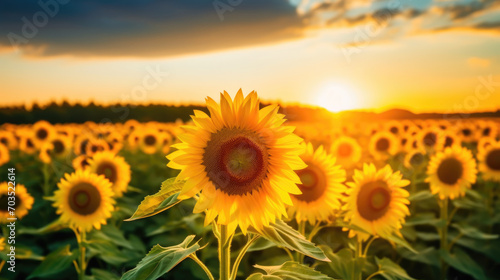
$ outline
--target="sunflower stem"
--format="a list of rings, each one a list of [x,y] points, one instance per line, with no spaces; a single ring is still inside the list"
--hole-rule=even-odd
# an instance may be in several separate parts
[[[361,280],[362,278],[362,266],[359,266],[358,268],[358,264],[361,263],[362,255],[362,241],[358,238],[356,238],[355,249],[355,265],[353,265],[353,280]]]
[[[305,237],[305,235],[306,221],[302,221],[298,223],[298,230],[301,235]],[[297,259],[299,263],[303,263],[304,259],[304,255],[297,251]]]
[[[448,252],[449,247],[448,246],[447,237],[448,239],[447,232],[449,219],[448,214],[448,198],[443,199],[445,200],[441,200],[440,207],[441,207],[440,212],[442,227],[441,232],[440,249],[445,252]],[[442,280],[446,279],[447,267],[447,265],[441,257],[441,278]]]
[[[368,242],[365,246],[362,256],[363,257],[367,258],[367,255],[369,248],[374,240],[378,238],[377,236],[372,236]]]
[[[251,238],[249,238],[249,239],[245,245],[241,250],[238,255],[233,265],[233,266],[230,279],[233,280],[237,279],[236,278],[239,266],[243,258],[247,251],[250,247],[257,239],[261,237],[260,235],[256,235]]]
[[[220,280],[230,280],[230,253],[231,237],[228,231],[227,225],[220,225],[220,231],[219,229],[220,235],[219,242],[218,246],[220,266]]]
[[[77,229],[75,229],[75,234],[76,232],[79,247],[80,255],[80,259],[79,264],[80,266],[78,270],[77,269],[78,274],[78,278],[79,280],[83,280],[85,278],[86,262],[86,257],[85,259],[86,253],[86,249],[85,245],[86,235],[85,231],[80,231]]]
[[[50,191],[49,176],[48,164],[44,163],[43,162],[43,166],[42,170],[44,183],[43,186],[43,190],[44,196],[48,196]]]

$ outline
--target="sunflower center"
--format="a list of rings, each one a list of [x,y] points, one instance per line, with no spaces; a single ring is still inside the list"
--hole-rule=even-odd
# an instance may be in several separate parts
[[[399,130],[397,127],[394,126],[390,128],[390,132],[394,134],[398,134]]]
[[[452,146],[454,141],[452,137],[447,136],[445,140],[445,142],[444,146],[446,147],[450,147]]]
[[[463,171],[463,167],[461,163],[461,162],[454,158],[449,158],[444,160],[443,160],[439,166],[437,171],[437,175],[440,181],[444,183],[449,185],[453,185],[458,182],[458,180],[462,177]]]
[[[5,213],[9,212],[8,205],[9,200],[7,195],[6,194],[2,194],[0,197],[0,212],[4,212]],[[17,196],[15,196],[15,205],[10,207],[17,208],[19,208],[22,204],[22,200]]]
[[[424,158],[423,154],[418,152],[413,155],[412,156],[409,161],[412,167],[413,166],[419,166],[423,163],[424,159]]]
[[[346,143],[343,143],[339,145],[338,150],[338,155],[342,157],[348,157],[352,154],[353,150],[352,146],[350,144]]]
[[[38,139],[44,140],[46,139],[48,135],[48,131],[44,128],[41,128],[37,130],[36,135]]]
[[[71,210],[78,214],[83,215],[89,215],[94,213],[99,207],[101,203],[101,195],[98,189],[94,185],[84,182],[83,182],[74,186],[70,191],[68,200]]]
[[[211,135],[211,139],[207,143],[203,157],[203,161],[208,176],[214,184],[216,188],[221,190],[230,195],[241,195],[246,194],[260,187],[263,180],[266,177],[269,155],[266,147],[259,136],[254,132],[247,131],[236,128],[225,128]]]
[[[156,137],[152,135],[147,135],[144,139],[145,144],[149,146],[152,146],[156,144]]]
[[[385,182],[378,180],[380,181],[370,182],[362,185],[360,190],[358,194],[357,202],[358,210],[359,214],[365,219],[369,221],[374,221],[383,217],[389,208],[389,205],[391,201],[391,193],[389,188]]]
[[[424,145],[431,147],[435,146],[437,142],[437,135],[435,133],[431,132],[427,133],[426,133],[423,139]]]
[[[369,221],[374,221],[384,216],[389,209],[389,205],[391,201],[391,194],[390,190],[388,186],[384,181],[378,180],[379,181],[370,182],[362,185],[357,198],[357,206],[360,216]]]
[[[85,154],[86,153],[86,149],[87,145],[89,142],[89,140],[87,139],[83,141],[80,144],[80,152],[81,154]]]
[[[469,129],[463,129],[462,132],[464,136],[470,136],[472,133],[473,132]]]
[[[483,136],[489,136],[491,132],[491,129],[489,128],[485,128],[483,131]]]
[[[27,142],[26,143],[28,148],[33,148],[34,146],[34,145],[31,139],[27,139]]]
[[[4,145],[8,145],[9,142],[7,138],[6,137],[2,137],[1,139],[0,137],[0,142],[4,144]]]
[[[99,164],[96,170],[96,173],[100,175],[104,175],[110,182],[114,184],[116,182],[117,178],[117,169],[115,165],[109,162],[104,162],[100,164]]]
[[[318,167],[310,162],[307,162],[308,167],[304,169],[296,171],[302,183],[297,185],[302,192],[302,194],[298,195],[293,195],[298,199],[302,201],[309,202],[314,201],[318,199],[323,195],[325,191],[327,186],[326,181],[326,177],[323,171]]]
[[[64,145],[62,141],[60,140],[54,140],[52,143],[54,147],[54,150],[55,154],[59,154],[63,152],[64,150]]]
[[[495,149],[488,153],[488,154],[486,158],[486,163],[489,168],[496,171],[500,171],[500,149]]]
[[[376,143],[376,149],[379,151],[384,151],[388,150],[390,144],[388,139],[386,138],[380,138]]]

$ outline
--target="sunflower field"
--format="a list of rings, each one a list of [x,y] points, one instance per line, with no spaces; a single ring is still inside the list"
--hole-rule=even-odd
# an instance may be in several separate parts
[[[43,120],[30,124],[3,124],[0,128],[0,218],[3,227],[0,242],[0,279],[211,279],[233,280],[326,279],[370,280],[381,279],[500,279],[500,122],[495,118],[442,119],[339,122],[333,119],[325,121],[288,121],[277,105],[262,106],[255,91],[245,94],[240,90],[235,94],[221,93],[219,102],[207,97],[205,111],[194,110],[188,122],[139,122],[131,119],[123,123],[107,123],[53,124]]]

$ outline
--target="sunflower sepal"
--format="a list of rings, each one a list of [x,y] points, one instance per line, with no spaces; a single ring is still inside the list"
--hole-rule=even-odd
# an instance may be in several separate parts
[[[334,279],[308,266],[292,261],[287,261],[281,265],[275,266],[266,266],[254,265],[255,268],[265,271],[265,274],[261,273],[255,273],[249,276],[246,280],[261,280],[270,278],[275,279],[308,279],[327,280]]]
[[[178,198],[180,192],[184,185],[185,181],[183,180],[177,180],[177,182],[175,178],[171,178],[163,181],[161,188],[157,193],[152,195],[146,196],[132,216],[124,221],[132,221],[153,216],[168,209],[181,202]]]
[[[254,229],[253,227],[249,227],[247,231],[261,235],[264,238],[272,242],[278,246],[287,248],[291,250],[296,251],[315,259],[322,261],[329,262],[329,260],[321,249],[313,243],[309,241],[302,235],[297,231],[284,222],[280,220],[276,220],[276,222],[259,230]]]
[[[167,273],[178,264],[196,252],[204,248],[198,244],[198,241],[191,245],[189,245],[195,237],[195,235],[188,235],[182,243],[168,247],[163,247],[157,244],[150,251],[137,265],[136,267],[128,271],[122,276],[121,280],[136,279],[156,279]]]

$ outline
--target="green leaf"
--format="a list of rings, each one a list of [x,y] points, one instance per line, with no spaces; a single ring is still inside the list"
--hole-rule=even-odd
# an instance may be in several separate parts
[[[308,256],[321,261],[328,261],[328,258],[324,254],[322,250],[309,241],[297,231],[291,227],[281,220],[277,220],[275,224],[273,224],[258,231],[252,228],[249,228],[249,231],[262,235],[263,237],[279,246],[287,248],[301,253]]]
[[[124,236],[122,231],[116,227],[112,225],[105,225],[98,231],[92,231],[90,240],[96,239],[99,240],[103,240],[111,242],[115,244],[116,245],[131,249],[134,249],[132,245]]]
[[[163,182],[160,191],[153,195],[146,196],[137,209],[131,218],[124,220],[127,221],[132,221],[148,217],[155,215],[172,207],[181,201],[177,199],[180,191],[184,185],[185,181],[180,181],[176,182],[174,178],[170,178]]]
[[[67,245],[55,251],[46,256],[40,265],[29,275],[28,279],[36,277],[47,277],[55,275],[63,271],[69,267],[78,256],[78,250],[70,251],[70,245]]]
[[[458,208],[465,209],[473,210],[480,209],[484,209],[486,208],[485,204],[479,201],[475,201],[466,196],[462,198],[453,200],[453,205]]]
[[[476,239],[491,240],[496,239],[500,236],[499,235],[493,234],[489,234],[481,232],[480,230],[474,227],[466,225],[461,225],[453,223],[452,226],[465,236],[467,236]]]
[[[427,225],[432,225],[438,227],[438,226],[442,226],[441,224],[441,220],[437,218],[436,217],[434,213],[428,212],[424,212],[426,213],[419,213],[412,216],[407,219],[404,225],[405,226]]]
[[[379,259],[375,257],[376,262],[379,267],[379,271],[383,271],[381,273],[386,279],[393,280],[401,279],[406,280],[415,280],[415,279],[409,276],[406,271],[397,264],[387,258]]]
[[[432,198],[434,195],[428,190],[423,190],[421,191],[420,191],[410,195],[408,199],[412,202],[420,201]]]
[[[340,250],[335,254],[330,247],[321,245],[320,247],[322,248],[326,255],[331,261],[328,264],[335,274],[342,279],[351,279],[353,270],[363,270],[364,259],[361,258],[357,260],[353,257],[353,252],[348,248],[344,248]]]
[[[407,250],[403,249],[398,250],[398,252],[402,257],[407,259],[413,261],[424,263],[428,265],[434,266],[439,268],[440,258],[439,251],[437,250],[433,247],[428,247],[420,250],[418,254],[413,253]]]
[[[395,234],[394,234],[387,236],[383,236],[383,238],[403,247],[409,250],[414,253],[418,253],[404,238]]]
[[[41,235],[61,230],[61,229],[68,228],[66,223],[62,222],[59,218],[41,228],[23,228],[19,229],[18,234],[26,234],[37,235]]]
[[[93,276],[95,280],[119,280],[120,278],[119,276],[106,270],[98,269],[92,268],[94,269],[91,269],[92,276]]]
[[[475,251],[483,254],[487,256],[496,262],[500,264],[500,240],[498,239],[492,240],[488,240],[474,239],[467,237],[461,237],[456,243],[460,245]]]
[[[121,279],[125,280],[130,279],[156,279],[168,272],[179,263],[201,248],[198,242],[190,246],[189,245],[195,237],[194,235],[189,235],[181,244],[169,247],[163,247],[159,245],[155,245],[147,255],[139,262],[137,266],[123,275]]]
[[[96,256],[104,261],[109,264],[117,266],[129,261],[130,259],[129,255],[125,254],[113,243],[109,241],[105,240],[93,240],[88,242],[86,246],[88,248],[90,256]]]
[[[455,254],[451,254],[444,250],[440,250],[441,257],[451,266],[460,271],[467,274],[472,276],[476,279],[481,280],[487,278],[483,270],[474,260],[470,258],[468,254],[455,246],[454,253]]]
[[[255,265],[254,267],[265,271],[267,275],[263,275],[262,273],[256,273],[247,278],[247,280],[273,279],[280,280],[300,280],[304,279],[317,280],[332,280],[333,278],[327,276],[316,270],[305,265],[300,264],[296,262],[289,261],[277,266],[263,266]]]
[[[270,248],[275,247],[276,245],[276,244],[264,238],[258,238],[249,248],[247,251],[247,252],[260,251]]]

